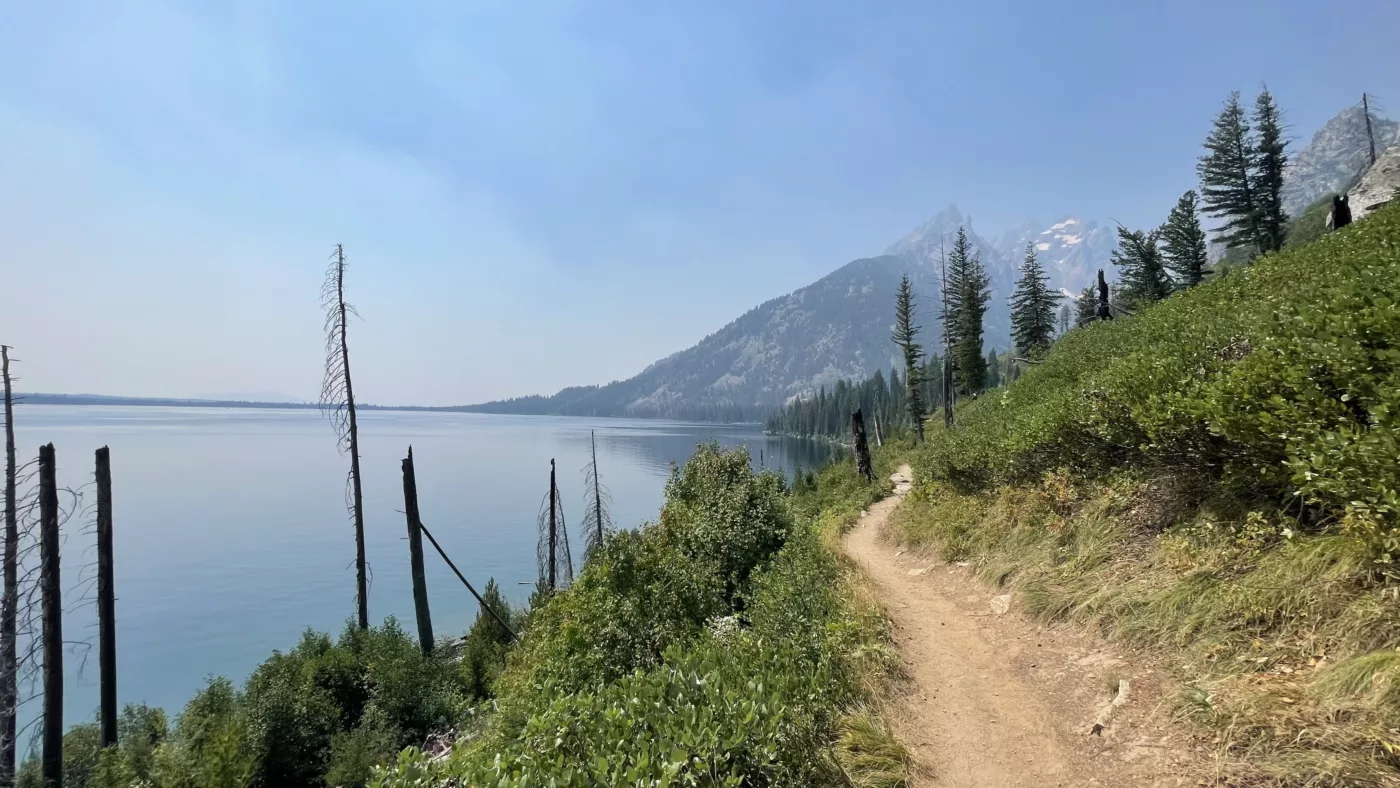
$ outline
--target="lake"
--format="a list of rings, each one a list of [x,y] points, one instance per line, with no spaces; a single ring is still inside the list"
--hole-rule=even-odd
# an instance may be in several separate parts
[[[65,640],[76,642],[66,653],[65,721],[95,720],[98,702],[96,650],[93,452],[110,445],[113,488],[119,703],[146,702],[176,714],[210,676],[223,675],[240,682],[275,649],[292,648],[306,627],[338,633],[354,615],[354,533],[345,505],[348,458],[338,453],[331,426],[314,410],[19,405],[15,415],[19,462],[34,459],[42,443],[55,443],[59,485],[81,493],[77,511],[65,525],[62,550]],[[400,461],[413,446],[421,518],[478,590],[493,576],[514,603],[526,600],[535,580],[536,519],[548,489],[549,461],[554,460],[576,562],[582,553],[583,470],[588,460],[590,432],[596,432],[601,479],[611,494],[614,525],[631,528],[657,516],[671,463],[683,463],[702,440],[749,448],[755,463],[785,471],[817,465],[835,449],[830,444],[766,436],[756,427],[633,420],[365,410],[359,418],[372,622],[394,615],[409,633],[414,628]],[[435,632],[440,636],[463,633],[476,615],[476,603],[429,546],[424,549]],[[38,702],[29,702],[21,713],[22,722],[38,715]]]

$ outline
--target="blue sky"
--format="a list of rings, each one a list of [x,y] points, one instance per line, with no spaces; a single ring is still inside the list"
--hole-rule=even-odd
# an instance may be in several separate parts
[[[177,2],[6,3],[0,26],[0,341],[17,346],[26,390],[165,396],[264,393],[313,398],[320,378],[319,279],[332,244],[344,242],[353,263],[349,290],[364,319],[351,327],[360,396],[378,403],[458,403],[628,377],[655,359],[688,346],[760,302],[808,283],[853,258],[871,255],[952,201],[987,235],[1030,217],[1046,222],[1068,215],[1155,225],[1193,180],[1199,144],[1225,95],[1269,83],[1300,141],[1367,90],[1400,112],[1400,3],[1366,0],[1329,15],[1314,2],[829,2]]]

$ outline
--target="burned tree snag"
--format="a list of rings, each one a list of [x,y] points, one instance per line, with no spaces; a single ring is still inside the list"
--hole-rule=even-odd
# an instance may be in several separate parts
[[[867,441],[862,411],[858,409],[851,414],[851,428],[854,450],[858,471],[867,481],[874,481],[873,468]]]
[[[351,515],[353,519],[356,545],[356,586],[357,622],[360,629],[367,629],[369,625],[367,601],[368,587],[363,504],[357,417],[350,367],[347,332],[348,317],[355,313],[354,308],[346,303],[344,278],[347,265],[342,245],[337,244],[328,267],[322,290],[322,304],[325,311],[326,350],[325,367],[320,400],[322,410],[330,420],[337,434],[340,450],[350,456],[350,471],[348,481]]]
[[[406,458],[402,462],[404,501],[410,554],[412,585],[420,647],[425,656],[433,651],[434,637],[430,614],[423,556],[422,531],[416,488],[416,477],[411,445]]]
[[[548,573],[548,584],[551,592],[557,590],[557,558],[558,552],[557,493],[555,460],[551,458],[551,470],[550,474],[548,538],[549,548]]]
[[[872,414],[873,425],[874,429],[875,439],[877,447],[883,447],[882,431],[878,416],[878,412]]]
[[[18,550],[19,544],[16,492],[16,451],[13,418],[13,396],[10,369],[9,346],[0,346],[0,359],[2,363],[5,425],[4,533],[3,550],[3,595],[0,599],[0,786],[12,786],[15,780],[18,690],[17,667]]]
[[[1099,320],[1112,320],[1112,315],[1109,293],[1109,287],[1106,281],[1103,270],[1099,268],[1097,276],[1098,299],[1097,316]]]
[[[63,772],[63,651],[59,545],[59,507],[57,493],[54,445],[50,443],[40,448],[39,460],[40,510],[40,572],[43,664],[42,669],[43,693],[42,775],[45,788],[61,788]]]
[[[98,568],[97,583],[99,630],[100,715],[100,739],[102,748],[118,744],[118,720],[115,627],[115,608],[113,554],[113,522],[110,459],[109,448],[104,446],[95,451],[95,474],[97,494],[96,532]]]

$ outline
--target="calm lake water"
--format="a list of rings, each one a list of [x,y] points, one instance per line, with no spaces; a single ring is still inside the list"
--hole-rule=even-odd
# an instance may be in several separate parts
[[[66,722],[94,720],[98,701],[94,602],[95,553],[91,525],[93,450],[108,445],[112,456],[119,703],[146,702],[176,714],[211,675],[241,680],[275,649],[290,649],[306,627],[338,633],[354,612],[354,533],[344,505],[348,459],[337,453],[332,429],[317,411],[135,407],[19,406],[15,418],[20,462],[34,458],[41,443],[55,443],[59,485],[82,492],[81,510],[64,528],[65,640],[91,642],[67,651]],[[421,516],[460,569],[479,588],[492,576],[514,602],[525,601],[533,584],[537,516],[548,487],[549,459],[555,458],[575,557],[581,553],[582,535],[574,530],[581,519],[590,431],[596,431],[601,478],[611,494],[613,521],[631,528],[657,516],[671,462],[683,463],[702,440],[749,447],[755,463],[786,470],[818,464],[834,449],[828,444],[764,436],[757,428],[654,421],[375,411],[360,415],[367,551],[373,574],[368,606],[374,622],[393,615],[412,633],[413,616],[400,461],[413,445]],[[474,600],[429,547],[426,574],[438,636],[463,633],[477,613]],[[39,708],[30,702],[22,716],[32,720]]]

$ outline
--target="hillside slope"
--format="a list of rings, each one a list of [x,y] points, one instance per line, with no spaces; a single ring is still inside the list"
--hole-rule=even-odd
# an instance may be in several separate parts
[[[1385,786],[1400,784],[1400,571],[1400,248],[1400,205],[1390,205],[1350,227],[1247,265],[1126,318],[1078,328],[1056,344],[1047,358],[997,395],[981,397],[959,409],[954,430],[932,429],[912,462],[920,484],[895,522],[906,545],[935,547],[946,559],[969,562],[985,581],[1008,588],[1018,607],[1046,621],[1076,619],[1170,664],[1181,686],[1179,711],[1206,728],[1228,785]]]

